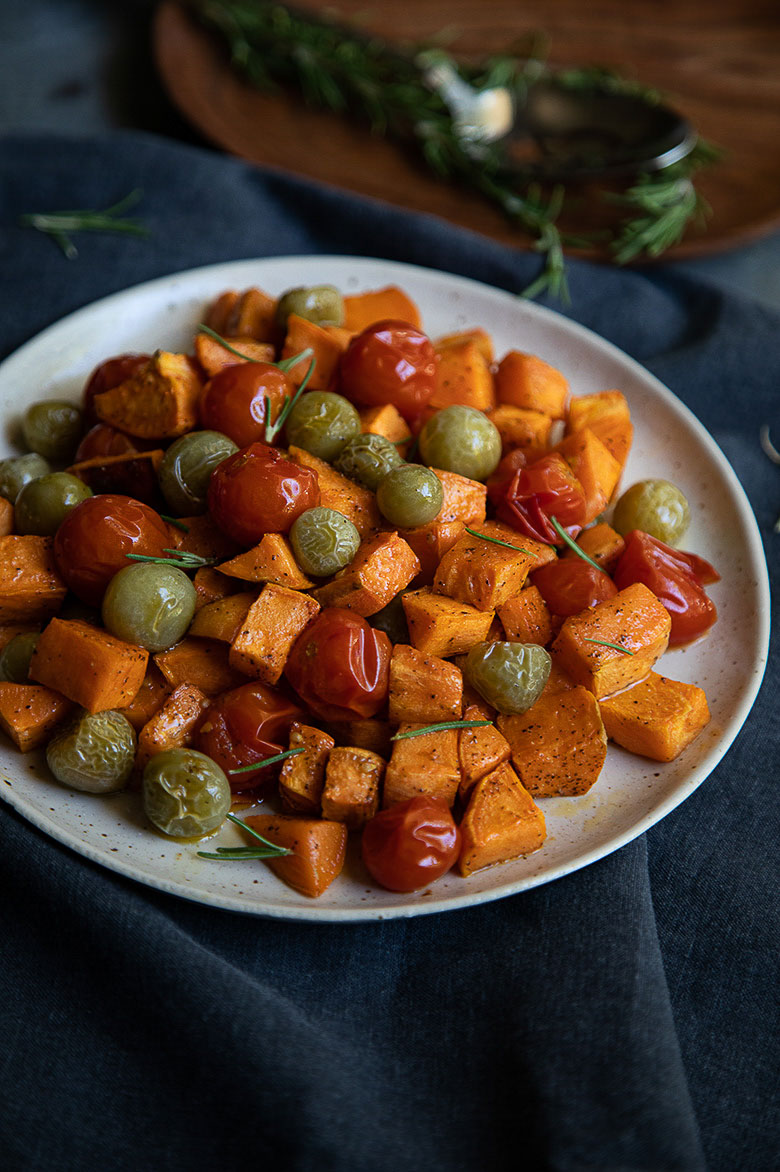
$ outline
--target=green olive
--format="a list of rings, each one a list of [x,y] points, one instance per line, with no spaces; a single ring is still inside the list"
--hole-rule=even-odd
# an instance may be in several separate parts
[[[15,636],[5,645],[0,653],[0,680],[13,683],[24,683],[28,681],[29,668],[31,659],[39,638],[39,632],[24,632]]]
[[[93,494],[91,489],[77,477],[65,472],[54,472],[37,478],[27,483],[22,489],[15,503],[15,527],[20,534],[32,534],[46,536],[53,536],[70,510]]]
[[[346,442],[360,434],[361,428],[360,418],[354,405],[342,396],[331,392],[311,391],[301,395],[292,408],[285,424],[288,443],[304,449],[323,460],[332,461],[340,452]]]
[[[342,295],[335,287],[327,285],[291,288],[279,297],[276,308],[276,323],[280,329],[286,329],[288,317],[293,314],[321,326],[342,326],[344,319],[344,305]]]
[[[119,571],[110,581],[102,601],[102,618],[107,629],[117,637],[155,652],[166,650],[180,640],[186,632],[194,614],[197,597],[196,590],[187,575],[180,569],[151,562],[138,562]]]
[[[464,679],[498,712],[508,715],[523,713],[533,705],[543,690],[550,673],[552,660],[547,651],[539,645],[497,641],[478,643],[468,653],[464,670]]]
[[[684,537],[690,522],[690,511],[688,503],[682,492],[671,482],[661,479],[648,479],[634,484],[622,494],[615,506],[612,523],[613,527],[623,536],[635,529],[639,529],[668,544],[674,545]]]
[[[51,472],[51,467],[48,461],[36,452],[31,452],[17,457],[10,457],[0,461],[0,494],[14,504],[23,487],[31,481]]]
[[[403,528],[411,528],[423,525],[435,519],[442,507],[443,495],[441,482],[434,472],[420,465],[405,464],[390,472],[380,483],[376,495],[377,503],[381,513],[391,524]]]
[[[25,444],[29,449],[54,462],[64,462],[71,458],[77,447],[83,431],[83,419],[81,410],[72,403],[61,400],[46,400],[32,404],[25,413],[22,420],[22,432]]]
[[[177,838],[199,837],[219,829],[230,809],[231,791],[225,773],[211,758],[195,750],[182,748],[163,751],[149,759],[143,774],[143,805],[145,813],[154,826],[167,835]]]
[[[370,433],[362,433],[348,440],[341,449],[334,461],[334,466],[341,474],[375,492],[382,479],[395,468],[401,466],[404,462],[395,445],[383,436]]]
[[[468,406],[453,405],[436,412],[424,425],[419,437],[419,451],[424,462],[430,466],[455,473],[479,481],[486,480],[496,468],[501,458],[502,444],[500,432],[482,411]]]
[[[122,789],[130,777],[135,760],[136,740],[133,727],[123,714],[115,710],[106,710],[94,714],[83,712],[58,731],[49,743],[46,752],[47,763],[54,777],[66,786],[82,791],[97,794],[110,793]]]
[[[237,445],[225,435],[217,431],[203,430],[188,433],[175,440],[167,450],[161,463],[158,475],[161,489],[168,505],[176,513],[187,516],[201,514],[206,511],[208,486],[214,468],[224,460],[238,450]]]
[[[296,559],[303,572],[314,577],[324,577],[335,573],[350,563],[354,557],[360,544],[360,535],[355,525],[342,514],[330,508],[318,506],[303,512],[294,522],[289,533],[289,539]]]
[[[406,614],[403,605],[403,594],[398,594],[383,608],[369,617],[367,621],[376,629],[383,631],[393,644],[410,644],[410,638]]]

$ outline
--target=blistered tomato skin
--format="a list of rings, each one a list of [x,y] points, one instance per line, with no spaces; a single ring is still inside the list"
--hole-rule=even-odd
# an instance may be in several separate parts
[[[584,523],[586,506],[584,490],[561,456],[556,453],[552,453],[518,469],[506,486],[497,504],[497,517],[533,539],[550,544],[563,544],[563,540],[552,524],[553,517],[570,536],[576,536]]]
[[[303,512],[320,504],[320,491],[316,472],[287,460],[280,450],[261,443],[254,443],[230,456],[216,467],[209,482],[208,507],[216,523],[235,541],[248,547],[257,544],[266,533],[286,533]]]
[[[262,767],[263,760],[284,751],[288,744],[290,727],[293,721],[304,719],[304,714],[298,705],[278,690],[258,682],[250,682],[220,695],[206,713],[194,738],[194,747],[217,763],[226,774],[232,790],[241,792],[274,782],[278,776],[279,766]],[[239,773],[233,771],[252,765],[259,767]]]
[[[71,510],[59,526],[54,539],[54,554],[59,572],[69,588],[83,601],[93,606],[99,606],[108,583],[118,571],[131,564],[127,554],[164,557],[171,540],[167,525],[154,510],[133,498],[117,494],[101,494],[88,498]]]
[[[94,406],[95,396],[116,387],[136,374],[148,364],[150,356],[146,354],[131,353],[116,356],[105,361],[95,368],[85,386],[83,396],[83,408],[86,425],[93,425],[99,422]]]
[[[419,796],[394,805],[380,812],[364,826],[361,845],[363,861],[371,876],[382,886],[391,891],[409,893],[426,886],[446,873],[456,863],[460,849],[460,832],[446,804],[441,799]]]
[[[718,581],[720,576],[705,559],[673,548],[641,530],[634,530],[626,536],[625,549],[613,572],[613,579],[619,591],[636,582],[641,582],[651,590],[671,615],[670,647],[689,642],[701,635],[717,621],[717,609],[702,586]]]
[[[295,691],[314,713],[326,720],[352,720],[375,716],[386,703],[389,687],[390,641],[383,631],[373,629],[366,620],[350,611],[340,608],[325,608],[296,641],[285,667],[285,676]]]
[[[390,403],[408,420],[416,418],[432,396],[435,386],[437,360],[433,345],[426,335],[407,323],[387,320],[372,325],[352,339],[340,362],[339,379],[341,392],[354,403],[363,406],[378,406]]]
[[[205,385],[199,408],[202,428],[223,433],[239,447],[246,447],[265,438],[266,413],[266,397],[271,403],[271,419],[276,419],[285,397],[293,398],[295,388],[288,376],[273,364],[258,362],[232,364],[219,372]]]
[[[533,573],[532,582],[539,590],[551,613],[558,616],[574,615],[616,595],[618,589],[607,573],[591,565],[579,557],[565,557],[549,563]]]

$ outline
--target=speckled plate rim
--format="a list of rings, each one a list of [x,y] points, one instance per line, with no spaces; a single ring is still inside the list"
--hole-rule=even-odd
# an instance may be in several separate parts
[[[609,746],[620,783],[604,780],[611,763],[588,796],[578,799],[544,799],[543,805],[552,837],[535,855],[469,877],[447,876],[426,892],[400,896],[370,888],[359,865],[343,887],[341,878],[316,902],[296,894],[263,867],[252,879],[223,879],[224,871],[243,864],[209,864],[195,858],[196,846],[165,842],[118,805],[133,798],[97,799],[67,791],[42,775],[40,754],[22,756],[4,745],[0,749],[0,797],[46,834],[95,863],[155,889],[216,908],[283,919],[335,922],[366,921],[454,910],[516,894],[588,866],[639,836],[683,802],[715,768],[744,724],[758,692],[767,660],[770,627],[768,578],[760,533],[743,489],[719,447],[686,406],[642,366],[591,331],[551,311],[475,281],[411,265],[367,258],[322,255],[241,260],[206,266],[152,280],[87,305],[35,336],[0,365],[0,417],[7,426],[3,446],[8,452],[12,420],[32,398],[77,396],[87,374],[99,361],[123,350],[186,344],[207,300],[224,289],[258,284],[274,294],[299,283],[334,283],[346,293],[396,282],[420,303],[425,327],[434,335],[477,324],[493,332],[498,355],[512,346],[537,353],[565,371],[576,394],[620,385],[629,398],[638,432],[623,484],[647,475],[666,475],[685,488],[695,466],[710,500],[716,504],[684,543],[718,565],[724,580],[710,592],[718,596],[720,641],[743,656],[731,666],[740,678],[712,692],[714,727],[670,767],[642,761]],[[713,640],[706,638],[685,651],[669,653],[677,669],[662,661],[670,676],[695,682],[700,665],[715,661]],[[633,773],[637,778],[663,778],[624,794],[619,786]],[[58,804],[76,812],[66,826],[58,818]],[[675,444],[684,457],[672,468]],[[724,521],[728,521],[729,543],[722,540]],[[732,605],[738,587],[742,601],[738,609]],[[672,429],[668,435],[657,434],[661,425]],[[219,842],[236,841],[222,831]],[[160,853],[151,860],[150,841]],[[735,630],[724,630],[724,614]],[[143,843],[140,856],[129,851]]]

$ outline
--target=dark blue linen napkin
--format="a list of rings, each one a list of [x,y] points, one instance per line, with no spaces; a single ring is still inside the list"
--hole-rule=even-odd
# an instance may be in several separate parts
[[[667,1172],[777,1168],[776,1031],[778,673],[774,663],[746,726],[716,771],[689,800],[646,835],[596,865],[546,886],[482,907],[401,921],[346,925],[283,923],[218,911],[164,895],[103,870],[44,836],[5,805],[0,805],[0,948],[3,994],[0,1000],[0,1158],[9,1169],[189,1169],[240,1166],[323,1172],[485,1172],[519,1169]],[[435,220],[360,200],[199,149],[129,132],[99,137],[10,136],[0,141],[0,358],[61,316],[106,294],[169,272],[229,259],[302,253],[372,255],[432,266],[517,292],[535,275],[539,259]],[[758,448],[759,425],[780,419],[780,320],[759,306],[657,269],[630,272],[572,262],[570,315],[646,364],[695,411],[730,458],[752,501],[777,583],[780,476]],[[48,239],[17,224],[21,212],[108,206],[138,186],[149,238],[80,235],[78,261],[67,262]]]

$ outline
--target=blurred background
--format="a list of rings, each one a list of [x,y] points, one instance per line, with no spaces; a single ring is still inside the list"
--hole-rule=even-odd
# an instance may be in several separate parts
[[[544,34],[550,44],[550,60],[564,64],[606,64],[661,90],[709,139],[725,141],[731,157],[719,176],[716,168],[705,179],[713,204],[720,198],[719,181],[727,185],[731,219],[725,232],[714,219],[710,230],[662,259],[667,266],[743,292],[766,304],[780,308],[780,182],[777,168],[780,107],[780,8],[774,0],[712,0],[705,11],[697,0],[605,0],[584,6],[577,0],[556,0],[518,5],[507,0],[396,3],[347,0],[328,9],[393,39],[423,39],[447,28],[453,53],[477,56],[506,49],[517,34]],[[222,60],[202,56],[203,44],[175,3],[150,0],[0,0],[0,132],[49,131],[84,134],[129,127],[216,150],[227,149],[258,161],[437,214],[509,241],[513,238],[496,213],[469,194],[443,190],[433,179],[417,177],[388,144],[369,144],[368,152],[376,151],[377,167],[364,166],[364,131],[326,115],[312,115],[296,102],[278,98],[254,109],[268,110],[268,133],[248,143],[239,112],[234,118],[235,79],[226,77]],[[285,128],[299,123],[310,128],[312,118],[321,118],[326,142],[296,141]],[[323,9],[310,1],[300,7]]]

